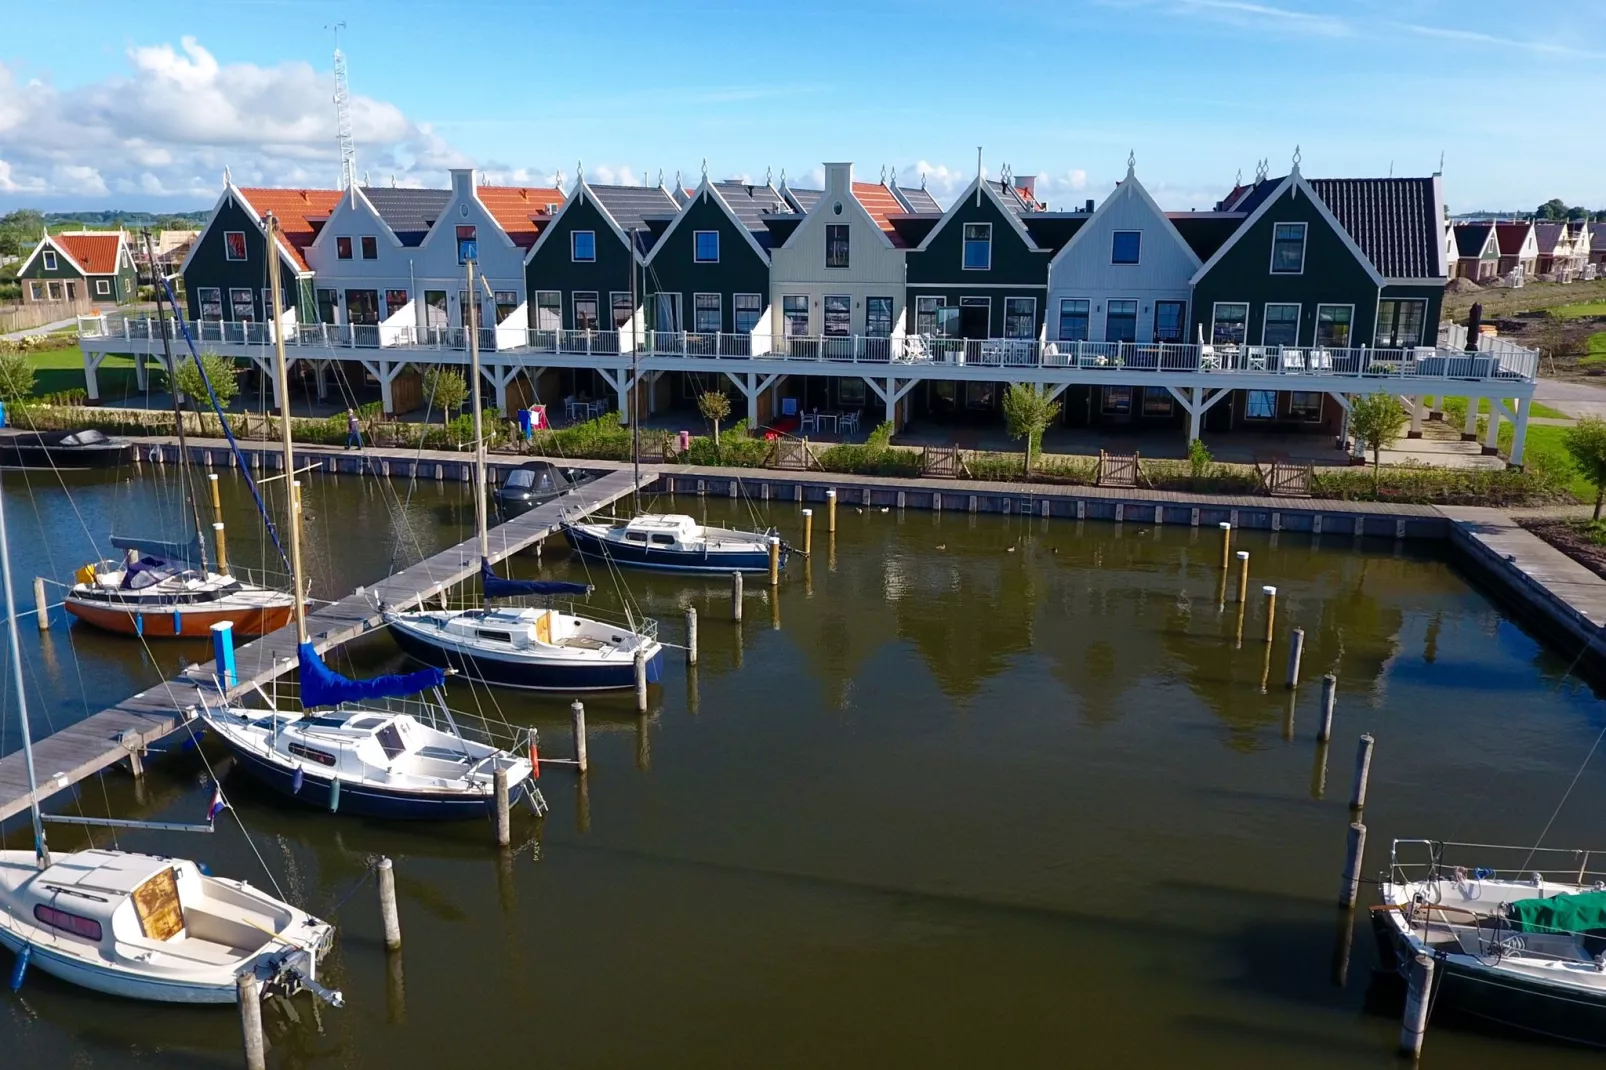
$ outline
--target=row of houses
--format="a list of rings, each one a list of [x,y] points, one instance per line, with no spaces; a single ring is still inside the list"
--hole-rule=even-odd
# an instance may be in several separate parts
[[[1501,279],[1515,285],[1534,280],[1564,282],[1583,281],[1606,276],[1606,224],[1583,221],[1513,221],[1481,220],[1454,223],[1446,228],[1447,252],[1453,264],[1453,276],[1487,284]]]

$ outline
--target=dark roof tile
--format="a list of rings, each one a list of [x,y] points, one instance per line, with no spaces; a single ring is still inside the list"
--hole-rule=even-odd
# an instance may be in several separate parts
[[[1317,194],[1384,278],[1441,278],[1439,261],[1443,247],[1441,210],[1432,178],[1386,178],[1382,179],[1307,179],[1312,190]]]

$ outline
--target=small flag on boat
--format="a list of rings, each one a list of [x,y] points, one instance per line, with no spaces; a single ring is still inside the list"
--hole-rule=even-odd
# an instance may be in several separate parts
[[[208,808],[207,819],[209,823],[213,822],[226,806],[221,790],[220,784],[215,784],[212,800]]]

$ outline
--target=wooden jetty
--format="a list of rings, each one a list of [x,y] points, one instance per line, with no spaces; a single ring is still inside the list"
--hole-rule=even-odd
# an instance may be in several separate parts
[[[203,686],[215,701],[214,664],[209,662],[36,741],[33,748],[40,801],[142,750],[183,726],[199,703]],[[307,615],[309,638],[322,653],[380,625],[379,604],[404,610],[480,572],[477,535]],[[562,518],[594,512],[632,493],[638,487],[630,469],[616,471],[489,530],[490,558],[495,563],[555,533]],[[292,625],[237,647],[234,694],[269,681],[296,664],[296,631]],[[28,808],[29,802],[23,755],[17,752],[0,759],[0,822]],[[656,469],[642,468],[641,483],[647,485],[659,478]]]

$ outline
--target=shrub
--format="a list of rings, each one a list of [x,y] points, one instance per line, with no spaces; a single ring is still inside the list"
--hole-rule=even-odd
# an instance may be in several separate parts
[[[205,380],[193,359],[179,358],[173,380],[174,387],[189,399],[191,407],[196,411],[207,411],[212,406],[205,387],[208,381],[220,404],[226,408],[238,393],[240,368],[233,360],[209,351],[202,351],[199,359],[205,371]]]
[[[430,408],[441,413],[443,423],[449,422],[467,401],[469,393],[468,385],[462,373],[452,368],[434,365],[423,372],[422,385],[425,398]]]
[[[1374,487],[1380,482],[1380,449],[1390,447],[1397,438],[1407,415],[1398,397],[1391,393],[1378,393],[1355,396],[1351,402],[1350,427],[1356,436],[1373,453]]]
[[[1576,468],[1596,489],[1592,520],[1599,522],[1601,518],[1603,499],[1606,499],[1606,420],[1596,417],[1585,417],[1563,432],[1563,442]]]
[[[32,396],[35,387],[36,373],[30,361],[19,352],[0,353],[0,399],[10,404]]]
[[[1033,468],[1033,455],[1040,450],[1043,433],[1057,418],[1061,410],[1060,402],[1051,399],[1047,389],[1038,385],[1017,382],[1009,385],[1002,400],[1002,408],[1011,437],[1026,441],[1024,471],[1029,476]]]

